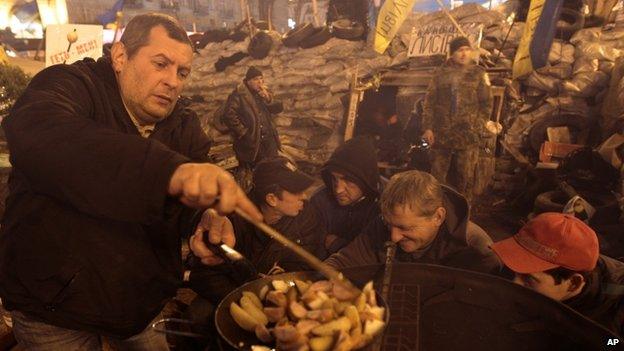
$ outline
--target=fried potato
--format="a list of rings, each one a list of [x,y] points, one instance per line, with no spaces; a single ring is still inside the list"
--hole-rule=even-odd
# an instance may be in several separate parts
[[[346,317],[339,317],[339,318],[326,323],[312,329],[312,333],[319,336],[323,336],[332,335],[337,332],[341,331],[349,331],[351,327],[351,321]]]
[[[312,351],[326,351],[331,349],[334,343],[334,337],[332,336],[322,336],[318,337],[315,337],[310,339],[309,343]]]
[[[268,319],[264,312],[253,303],[252,299],[245,295],[240,299],[240,305],[244,310],[246,312],[251,316],[257,321],[264,326],[268,324]]]
[[[249,291],[244,291],[243,290],[242,295],[245,296],[251,300],[254,304],[254,305],[260,309],[261,309],[264,307],[262,303],[260,298],[254,293]]]
[[[237,303],[233,302],[230,305],[230,313],[235,322],[244,330],[254,332],[256,325],[261,324],[250,315],[241,307]]]

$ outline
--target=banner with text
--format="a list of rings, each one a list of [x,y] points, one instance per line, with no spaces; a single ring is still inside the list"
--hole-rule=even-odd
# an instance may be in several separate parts
[[[408,57],[430,56],[439,55],[446,55],[449,49],[449,44],[452,39],[462,35],[452,23],[445,23],[441,24],[433,24],[413,29],[411,36],[408,49]],[[467,34],[470,41],[474,47],[478,47],[481,39],[483,26],[480,24],[470,23],[461,25],[462,30]]]
[[[51,65],[64,63],[69,64],[87,57],[97,59],[102,56],[103,36],[103,27],[100,25],[87,25],[65,24],[63,25],[49,25],[46,29],[45,39],[46,51],[45,63],[46,67]]]
[[[386,0],[381,9],[377,18],[377,24],[375,29],[374,50],[379,53],[383,54],[396,34],[402,24],[405,20],[407,16],[412,10],[415,0]]]

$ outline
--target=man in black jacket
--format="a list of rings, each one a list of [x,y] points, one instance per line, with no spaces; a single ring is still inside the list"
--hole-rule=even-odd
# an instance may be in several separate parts
[[[273,115],[282,111],[283,107],[282,102],[276,101],[265,85],[262,72],[252,65],[248,70],[242,83],[237,86],[227,99],[222,118],[223,123],[227,126],[234,139],[233,147],[238,161],[241,167],[252,169],[260,160],[277,157],[281,146],[277,132],[273,122]]]
[[[337,253],[329,257],[325,262],[337,268],[380,263],[385,262],[386,251],[384,245],[387,240],[397,244],[396,260],[401,262],[428,263],[489,273],[499,273],[500,264],[489,247],[491,239],[480,227],[469,221],[468,205],[466,199],[450,188],[442,185],[430,174],[418,171],[407,171],[393,176],[385,187],[380,200],[381,214],[372,220],[362,234]]]
[[[101,349],[101,337],[106,337],[109,344],[118,349],[167,350],[165,337],[148,328],[149,323],[158,316],[167,300],[173,297],[182,280],[180,244],[183,236],[193,233],[189,242],[191,250],[206,264],[219,263],[203,243],[203,231],[210,229],[210,241],[235,244],[230,224],[211,216],[212,211],[196,212],[190,208],[207,209],[219,196],[218,211],[227,214],[237,207],[249,212],[259,220],[261,215],[226,171],[206,162],[210,144],[194,113],[181,107],[176,101],[191,70],[192,46],[183,28],[171,17],[159,13],[135,16],[128,24],[121,40],[113,45],[110,58],[80,61],[74,64],[52,66],[37,74],[2,124],[7,137],[13,168],[9,183],[10,191],[0,234],[0,295],[6,308],[12,311],[15,337],[25,349],[40,350]]]
[[[370,138],[361,136],[349,140],[337,148],[322,168],[321,173],[324,184],[311,198],[311,203],[316,209],[323,223],[327,234],[325,245],[330,254],[336,252],[354,239],[366,226],[368,222],[379,214],[379,206],[378,201],[381,188],[381,180],[378,169],[375,148]]]
[[[624,263],[599,254],[598,239],[595,232],[583,222],[572,215],[557,213],[544,213],[531,220],[512,237],[493,244],[492,248],[506,266],[515,273],[514,282],[563,303],[621,336],[624,336]]]

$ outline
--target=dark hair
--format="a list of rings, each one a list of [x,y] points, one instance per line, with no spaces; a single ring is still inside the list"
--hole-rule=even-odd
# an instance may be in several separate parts
[[[170,38],[182,43],[187,44],[193,49],[193,45],[184,29],[174,17],[160,13],[149,13],[134,16],[127,25],[120,40],[125,47],[129,59],[142,47],[148,45],[151,29],[158,26],[162,26],[166,31]]]
[[[585,281],[587,281],[591,272],[578,271],[574,271],[563,267],[557,267],[543,272],[553,277],[556,285],[560,285],[563,280],[567,280],[575,274],[579,274],[583,277]]]
[[[257,205],[262,205],[266,204],[266,195],[271,193],[276,194],[277,198],[281,200],[283,195],[284,189],[276,184],[272,184],[258,189],[254,188],[251,193],[252,197],[254,201]]]

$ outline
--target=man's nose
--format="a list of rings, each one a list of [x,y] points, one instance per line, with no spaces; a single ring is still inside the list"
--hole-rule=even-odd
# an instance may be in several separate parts
[[[173,89],[177,89],[180,85],[182,83],[177,71],[177,68],[173,67],[172,67],[166,71],[165,76],[163,80],[165,84],[169,87]]]
[[[391,237],[391,241],[395,243],[398,243],[402,238],[403,240],[403,236],[398,228],[394,227],[391,226],[390,229]]]
[[[335,189],[334,189],[336,193],[340,193],[344,191],[345,190],[345,186],[344,181],[340,180],[336,180],[338,181],[335,181],[334,186]]]

